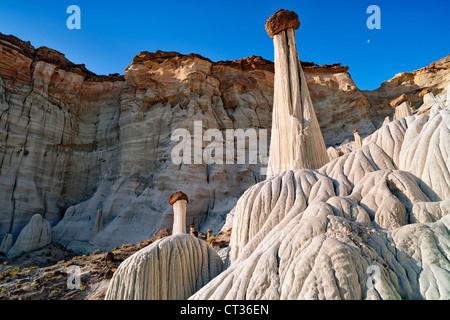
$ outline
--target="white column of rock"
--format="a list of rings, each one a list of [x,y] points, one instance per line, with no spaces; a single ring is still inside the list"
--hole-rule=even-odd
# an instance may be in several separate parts
[[[94,237],[97,233],[99,233],[103,228],[103,213],[102,209],[99,209],[97,212],[95,223],[93,228],[93,232],[92,233]]]
[[[273,39],[274,43],[275,63],[274,101],[272,119],[272,130],[278,134],[272,135],[268,166],[267,179],[282,171],[293,169],[318,169],[328,162],[329,158],[312,103],[295,44],[295,31],[300,25],[297,14],[293,12],[280,9],[266,21],[266,30]]]
[[[361,137],[360,137],[357,129],[356,129],[353,131],[355,143],[355,150],[360,149],[362,146],[362,141]]]
[[[394,117],[395,120],[410,116],[412,115],[412,113],[410,107],[410,103],[407,101],[405,101],[403,102],[395,108],[395,112]]]
[[[338,152],[334,147],[330,146],[327,150],[330,160],[333,160],[339,158],[339,154]]]
[[[169,204],[173,206],[174,216],[174,220],[172,234],[173,235],[184,233],[186,233],[186,214],[188,199],[187,195],[180,191],[171,195],[168,200]]]
[[[110,282],[106,295],[104,300],[185,300],[221,273],[223,268],[223,263],[217,252],[205,242],[187,234],[179,234],[166,237],[158,240],[134,254],[121,263]]]
[[[427,105],[432,104],[433,104],[435,99],[433,93],[431,92],[428,93],[423,96],[423,104]]]
[[[394,120],[395,120],[410,116],[412,115],[411,109],[410,108],[410,104],[408,101],[408,97],[404,94],[402,94],[402,95],[395,99],[390,102],[390,105],[394,108],[395,108],[393,121]]]

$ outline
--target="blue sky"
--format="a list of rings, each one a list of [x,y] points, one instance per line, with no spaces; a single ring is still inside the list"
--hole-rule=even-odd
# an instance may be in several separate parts
[[[139,1],[135,0],[121,1],[83,1],[79,0],[37,1],[19,1],[1,0],[0,5],[0,32],[13,35],[30,42],[34,47],[46,46],[64,53],[68,59],[76,63],[85,63],[88,69],[98,74],[122,73],[139,51],[177,51],[185,54],[193,52],[198,53],[214,61],[237,59],[255,54],[273,61],[273,42],[264,30],[264,21],[281,7],[298,13],[301,24],[296,36],[298,50],[301,61],[312,61],[319,64],[341,63],[350,67],[349,71],[359,89],[375,89],[384,81],[393,77],[396,73],[418,69],[444,57],[450,53],[450,0],[408,1],[404,0],[388,1],[372,0],[310,1],[264,1],[223,1],[219,0],[199,1]],[[70,15],[66,13],[67,7],[73,4],[81,8],[81,30],[69,30],[66,26],[66,21]],[[366,13],[367,7],[373,4],[381,8],[381,29],[368,30],[366,22],[370,15]]]

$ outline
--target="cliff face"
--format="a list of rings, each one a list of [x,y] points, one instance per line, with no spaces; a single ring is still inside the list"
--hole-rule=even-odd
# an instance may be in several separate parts
[[[380,126],[383,118],[392,115],[392,108],[388,107],[390,102],[395,99],[404,94],[416,109],[422,105],[424,98],[419,94],[425,89],[429,89],[435,96],[446,93],[450,80],[450,53],[449,55],[427,66],[411,72],[404,72],[396,74],[393,78],[382,83],[378,89],[371,91],[363,91],[364,95],[368,98],[372,112],[375,125]]]
[[[269,128],[273,74],[270,64],[256,57],[228,63],[214,63],[200,56],[158,52],[153,54],[144,52],[135,57],[124,75],[96,76],[81,66],[70,63],[61,53],[45,48],[36,49],[14,37],[2,36],[0,40],[0,90],[1,130],[0,237],[11,232],[15,238],[34,213],[39,213],[53,225],[53,240],[78,251],[108,248],[150,237],[160,228],[172,226],[172,209],[166,204],[169,194],[180,189],[188,193],[191,201],[188,211],[187,224],[196,221],[198,225],[209,218],[209,226],[220,225],[223,214],[230,210],[244,190],[261,179],[259,165],[175,165],[170,158],[172,148],[176,141],[171,141],[171,133],[178,128],[192,129],[195,121],[201,121],[204,130],[211,128],[222,130],[229,128]],[[93,229],[98,209],[103,209],[103,229],[97,232]]]
[[[123,75],[98,76],[87,70],[84,65],[73,64],[57,51],[43,47],[37,49],[15,37],[0,35],[0,238],[11,232],[15,239],[34,214],[39,213],[52,224],[52,239],[76,251],[85,252],[98,248],[106,250],[120,245],[146,239],[161,228],[171,227],[173,215],[166,198],[173,192],[183,190],[190,197],[186,223],[195,221],[202,231],[210,227],[218,231],[227,213],[233,208],[241,194],[249,187],[262,180],[261,164],[173,164],[170,151],[177,142],[170,139],[174,130],[184,128],[193,133],[194,121],[201,121],[203,129],[270,129],[273,98],[273,63],[255,56],[239,60],[215,62],[195,54],[184,55],[173,52],[142,52],[136,56]],[[336,65],[319,66],[303,62],[305,74],[321,129],[327,144],[335,144],[352,137],[353,129],[358,128],[362,135],[373,132],[385,113],[394,113],[389,106],[373,107],[369,95],[356,87],[344,66]],[[98,209],[102,210],[103,226],[101,230],[94,229]]]

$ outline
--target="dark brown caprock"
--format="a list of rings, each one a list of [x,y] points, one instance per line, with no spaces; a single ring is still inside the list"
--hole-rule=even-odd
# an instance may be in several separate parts
[[[283,9],[279,9],[278,11],[269,18],[267,20],[265,23],[265,28],[270,37],[273,38],[274,35],[282,31],[286,30],[290,28],[297,29],[300,27],[300,22],[298,16],[295,12]]]
[[[173,206],[174,203],[179,200],[185,200],[189,203],[188,198],[186,194],[180,191],[178,191],[169,196],[168,203]]]

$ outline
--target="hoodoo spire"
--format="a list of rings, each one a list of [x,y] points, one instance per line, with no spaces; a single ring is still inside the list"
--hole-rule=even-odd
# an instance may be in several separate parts
[[[329,158],[309,93],[305,77],[298,57],[295,40],[295,29],[299,28],[300,24],[298,16],[295,12],[280,9],[266,21],[265,26],[267,32],[274,42],[275,56],[275,73],[274,96],[272,127],[272,134],[267,174],[267,179],[282,171],[293,169],[317,169],[329,162]]]

